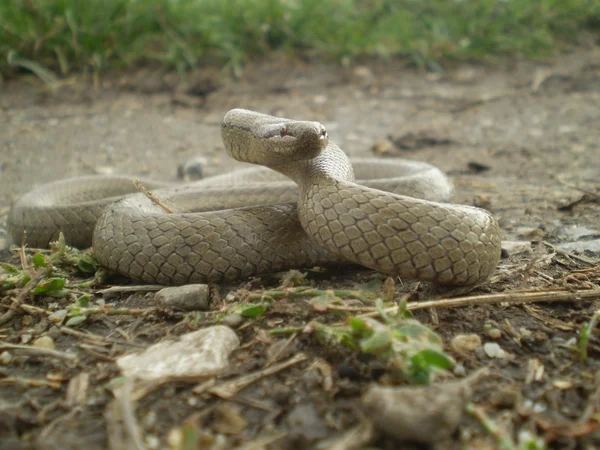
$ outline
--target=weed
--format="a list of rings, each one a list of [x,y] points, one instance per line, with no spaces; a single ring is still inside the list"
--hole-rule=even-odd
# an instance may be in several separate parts
[[[545,54],[559,46],[561,41],[576,41],[581,31],[597,29],[600,22],[600,6],[596,0],[533,0],[525,2],[518,0],[435,0],[424,2],[412,0],[77,0],[54,0],[39,2],[24,0],[0,1],[0,71],[8,74],[20,70],[32,72],[53,86],[57,72],[63,75],[73,72],[99,73],[108,69],[135,66],[151,63],[180,71],[206,64],[217,63],[239,72],[248,59],[277,51],[296,53],[310,51],[325,57],[346,61],[359,56],[404,56],[419,65],[436,69],[444,59],[480,58],[490,55],[516,54],[530,56]]]

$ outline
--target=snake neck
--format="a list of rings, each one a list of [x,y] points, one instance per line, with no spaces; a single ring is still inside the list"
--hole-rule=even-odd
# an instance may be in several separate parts
[[[321,153],[315,158],[308,160],[297,161],[285,164],[269,166],[272,169],[286,176],[294,181],[299,187],[301,193],[308,190],[317,183],[321,184],[329,182],[334,183],[337,181],[355,181],[354,172],[351,164],[346,154],[335,144],[329,143]]]

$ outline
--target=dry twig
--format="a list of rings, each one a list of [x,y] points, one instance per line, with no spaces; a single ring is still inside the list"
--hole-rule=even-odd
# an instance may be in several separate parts
[[[134,185],[138,191],[142,192],[150,201],[163,209],[166,213],[172,214],[173,212],[169,207],[151,192],[141,184],[140,180],[134,180]]]

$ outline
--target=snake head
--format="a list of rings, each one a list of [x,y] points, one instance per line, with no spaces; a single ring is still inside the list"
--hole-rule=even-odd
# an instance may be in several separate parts
[[[296,161],[312,159],[319,155],[329,142],[327,132],[324,126],[317,122],[289,120],[242,109],[234,109],[227,113],[222,122],[222,137],[229,154],[237,160],[269,166],[276,166]]]
[[[328,143],[328,137],[327,132],[324,126],[318,122],[298,121],[283,120],[278,123],[263,124],[257,127],[256,134],[263,143],[266,149],[275,154],[285,156],[287,161],[311,159],[317,156]]]

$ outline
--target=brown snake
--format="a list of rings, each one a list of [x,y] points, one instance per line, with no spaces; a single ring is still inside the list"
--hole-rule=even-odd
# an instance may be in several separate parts
[[[95,256],[104,266],[137,280],[168,285],[236,279],[291,268],[352,262],[389,274],[432,281],[443,284],[472,285],[484,281],[496,267],[500,256],[500,237],[497,223],[487,211],[472,207],[442,203],[450,200],[452,189],[444,175],[429,164],[395,159],[350,161],[337,146],[329,142],[325,129],[320,123],[289,120],[235,108],[227,113],[222,121],[221,134],[228,154],[237,160],[263,165],[292,179],[296,184],[285,182],[274,172],[259,167],[210,178],[188,185],[173,187],[148,180],[140,181],[173,210],[170,214],[134,188],[131,178],[116,176],[82,177],[55,182],[38,188],[17,201],[9,214],[8,226],[13,242],[20,245],[24,236],[29,246],[47,246],[62,230],[68,244],[80,247],[93,246]],[[362,181],[355,184],[354,170]]]

